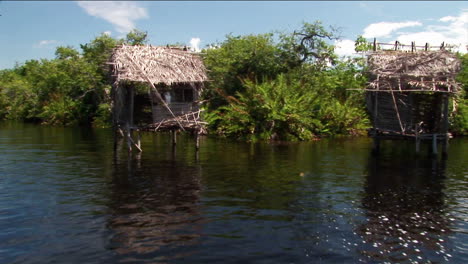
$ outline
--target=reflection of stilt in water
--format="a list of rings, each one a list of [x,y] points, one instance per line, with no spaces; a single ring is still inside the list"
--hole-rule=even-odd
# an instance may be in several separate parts
[[[109,206],[112,211],[107,227],[113,232],[109,247],[126,261],[136,261],[138,256],[148,259],[148,254],[154,254],[154,261],[161,261],[180,257],[185,254],[183,246],[197,244],[202,222],[198,207],[200,187],[200,168],[187,166],[174,160],[150,162],[129,153],[128,162],[116,163],[114,174],[114,188],[113,198]]]
[[[447,238],[450,231],[450,220],[444,212],[445,206],[444,202],[443,185],[445,166],[445,160],[430,159],[416,160],[406,157],[376,157],[371,155],[369,162],[369,168],[362,205],[366,212],[366,222],[358,227],[356,231],[364,241],[360,250],[361,254],[374,261],[386,261],[402,263],[425,262],[438,262],[447,260],[451,255],[446,249]]]

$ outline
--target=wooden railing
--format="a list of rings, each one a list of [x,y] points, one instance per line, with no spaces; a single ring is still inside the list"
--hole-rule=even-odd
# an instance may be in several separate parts
[[[428,44],[430,43],[425,43],[425,45],[416,45],[416,41],[412,41],[411,44],[403,44],[398,41],[395,41],[395,43],[385,43],[377,42],[377,38],[374,38],[374,41],[368,44],[372,46],[372,51],[387,50],[393,50],[395,51],[402,50],[410,52],[423,51],[428,51],[441,50],[454,48],[457,46],[453,45],[449,45],[444,42],[437,46],[432,46]],[[386,49],[382,47],[390,47]]]

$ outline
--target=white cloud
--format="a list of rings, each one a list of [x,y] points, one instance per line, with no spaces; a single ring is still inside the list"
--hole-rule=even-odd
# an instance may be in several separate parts
[[[415,41],[417,46],[422,46],[426,43],[428,43],[432,46],[438,46],[443,42],[450,45],[455,45],[454,50],[459,52],[466,53],[468,48],[468,10],[466,9],[461,11],[458,16],[444,16],[440,18],[426,21],[424,25],[421,23],[416,21],[398,22],[395,23],[383,22],[371,24],[364,29],[363,37],[367,38],[380,37],[391,41],[398,40],[400,43],[409,45],[411,42]],[[397,30],[399,29],[409,27],[415,27],[420,25],[422,29],[411,32],[403,32]]]
[[[196,52],[199,52],[200,51],[200,47],[199,46],[201,41],[200,38],[191,38],[190,43],[189,41],[191,49],[192,50]]]
[[[107,31],[103,32],[104,35],[111,36],[112,32],[110,31]]]
[[[347,39],[345,39],[341,40],[335,41],[335,53],[340,56],[347,56],[355,54],[355,41]]]
[[[448,25],[440,25],[436,26],[432,25],[427,26],[424,31],[400,34],[396,39],[402,43],[411,43],[411,41],[415,41],[422,45],[428,43],[433,46],[439,45],[443,42],[456,46],[455,51],[466,53],[468,44],[468,10],[463,10],[459,16],[446,16],[439,19],[440,22],[448,23]]]
[[[141,19],[148,18],[147,10],[145,8],[138,6],[138,4],[134,2],[106,1],[80,1],[76,3],[90,15],[99,18],[103,19],[108,22],[114,25],[117,31],[121,33],[126,33],[130,31],[135,28],[135,21]]]
[[[447,22],[456,20],[456,17],[450,16],[446,16],[441,18],[438,20],[442,22]]]
[[[44,46],[52,44],[56,44],[58,42],[55,40],[43,40],[39,42],[39,46]]]
[[[42,40],[37,43],[33,45],[35,46],[33,47],[38,48],[45,48],[55,45],[53,44],[57,44],[60,43],[56,40]]]
[[[402,28],[409,27],[419,26],[423,25],[420,22],[416,21],[409,21],[405,22],[382,22],[371,24],[364,29],[364,34],[362,35],[366,38],[371,38],[388,37],[392,34],[391,33]]]

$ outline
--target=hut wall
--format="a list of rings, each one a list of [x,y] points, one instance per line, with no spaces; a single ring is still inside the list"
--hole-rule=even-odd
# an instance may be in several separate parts
[[[198,104],[190,102],[188,103],[180,103],[174,102],[176,103],[170,103],[169,106],[174,114],[175,116],[179,116],[192,112],[198,111],[200,109],[199,108]],[[165,119],[170,119],[174,117],[171,114],[164,106],[160,105],[154,105],[153,108],[153,122],[155,123],[163,121]]]
[[[413,109],[413,114],[414,118],[417,122],[421,124],[422,133],[445,133],[443,126],[443,122],[444,120],[443,115],[442,108],[444,104],[443,99],[443,95],[439,93],[437,94],[414,94],[413,97],[414,104]]]
[[[122,127],[129,125],[131,126],[133,122],[133,88],[128,88],[125,84],[119,85],[121,86],[115,85],[113,88],[113,98],[114,96],[113,104],[114,102],[113,109],[113,121],[115,125]]]
[[[398,119],[397,113],[393,99],[392,94],[388,92],[381,92],[377,93],[373,92],[368,94],[368,111],[373,115],[374,128],[387,131],[401,132],[400,122]],[[396,104],[402,125],[405,132],[413,129],[414,127],[412,112],[411,94],[405,93],[394,93]],[[375,103],[377,103],[377,108],[375,107]]]
[[[367,97],[367,104],[368,110],[371,114],[374,128],[383,131],[410,134],[414,134],[417,124],[421,125],[419,133],[443,133],[442,115],[443,97],[441,94],[437,94],[402,92],[394,92],[393,95],[395,98],[396,106],[391,92],[368,92]],[[400,121],[397,115],[397,108],[399,113]]]
[[[178,83],[171,86],[160,87],[161,93],[163,98],[166,99],[166,94],[170,95],[170,102],[167,103],[169,107],[175,116],[179,116],[198,111],[200,109],[198,103],[196,102],[199,98],[199,94],[201,89],[202,84],[198,83]],[[174,117],[169,111],[156,100],[155,96],[152,96],[153,100],[153,106],[152,110],[153,116],[153,123],[161,122],[166,119],[170,119]]]

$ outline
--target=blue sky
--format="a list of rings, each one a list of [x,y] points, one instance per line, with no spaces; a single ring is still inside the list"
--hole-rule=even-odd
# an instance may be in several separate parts
[[[228,33],[237,35],[267,33],[276,30],[290,32],[301,27],[301,23],[321,20],[325,25],[339,27],[342,39],[336,43],[340,55],[352,54],[354,41],[358,35],[363,35],[370,40],[374,37],[383,42],[393,42],[397,40],[408,44],[412,41],[422,44],[428,42],[437,46],[443,41],[458,45],[460,51],[466,52],[468,43],[468,2],[464,1],[231,1],[43,1],[0,1],[0,49],[2,53],[0,57],[0,69],[9,68],[30,59],[53,58],[56,46],[72,46],[79,49],[79,45],[87,43],[103,32],[117,38],[122,37],[133,27],[147,32],[152,45],[163,45],[173,43],[184,43],[196,49],[202,48],[209,44],[223,41]]]

